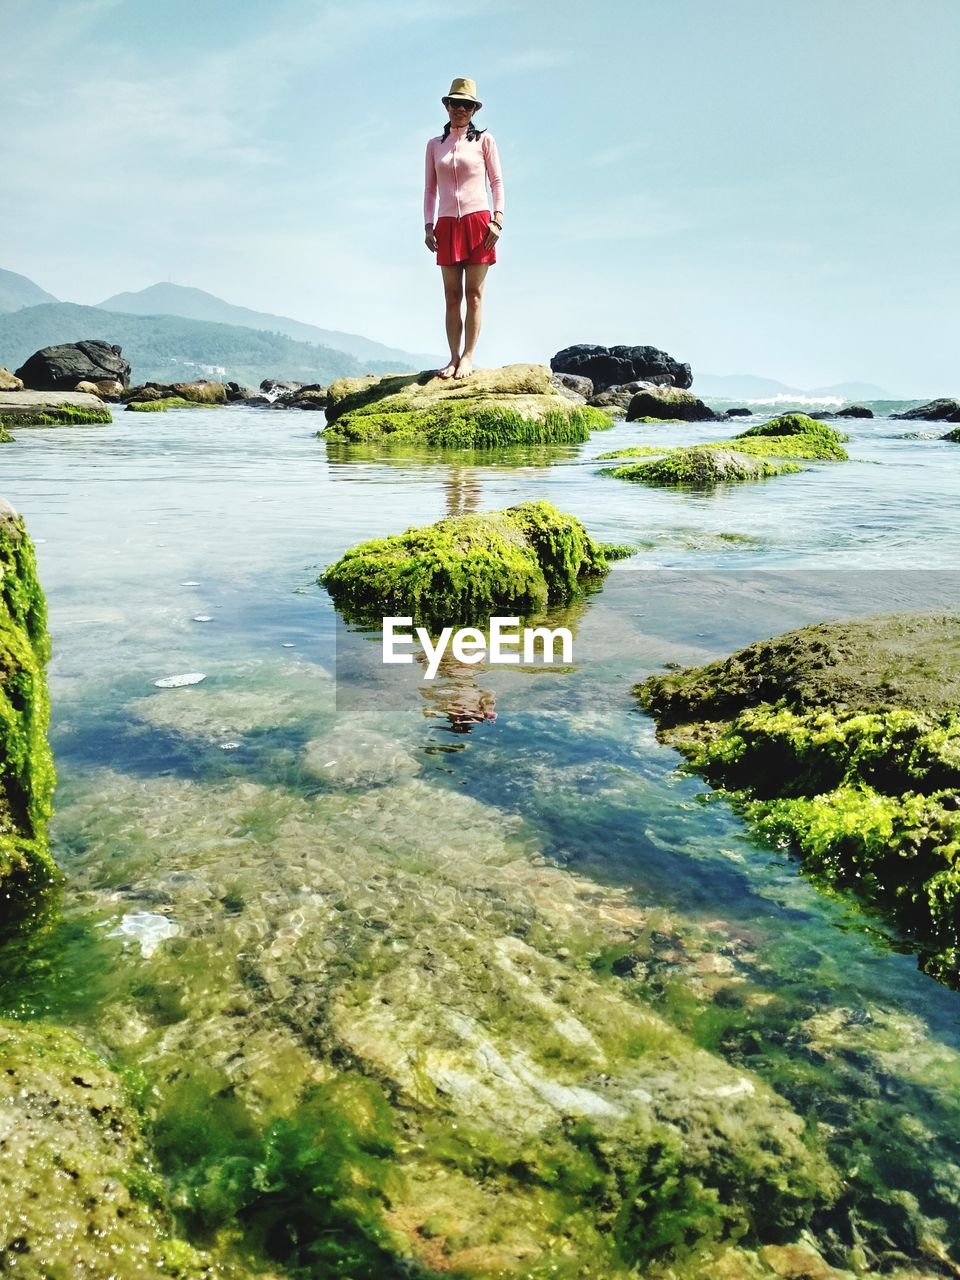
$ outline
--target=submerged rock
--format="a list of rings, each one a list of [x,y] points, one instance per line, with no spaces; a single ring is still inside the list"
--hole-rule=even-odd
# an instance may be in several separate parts
[[[857,404],[848,406],[837,411],[836,417],[843,418],[858,418],[867,419],[875,417],[873,411],[867,406]]]
[[[892,419],[960,422],[960,400],[953,398],[939,398],[902,413],[894,413],[890,415]]]
[[[84,1277],[90,1279],[177,1277],[186,1280],[215,1276],[200,1253],[172,1235],[172,1223],[160,1207],[164,1186],[147,1160],[138,1117],[121,1077],[70,1033],[49,1025],[0,1022],[0,1273],[26,1277]]]
[[[602,547],[594,542],[577,519],[559,512],[549,502],[528,502],[505,510],[452,518],[354,547],[319,578],[348,619],[378,619],[390,615],[413,616],[416,621],[428,623],[482,622],[496,614],[528,616],[578,595],[607,572],[607,559]]]
[[[941,438],[947,441],[960,443],[960,426],[956,429],[947,433]]]
[[[635,689],[643,706],[655,715],[662,738],[677,746],[714,786],[727,790],[759,832],[774,842],[788,842],[796,848],[806,868],[832,884],[854,890],[871,905],[881,908],[922,947],[924,968],[954,985],[960,980],[960,803],[960,616],[903,614],[812,626],[750,646],[721,662],[649,679]]]
[[[27,906],[38,890],[54,881],[58,875],[47,846],[47,823],[51,813],[55,776],[52,756],[46,736],[49,719],[49,701],[45,671],[50,652],[45,603],[37,576],[34,549],[23,522],[9,504],[0,498],[0,917]]]
[[[26,387],[39,391],[74,390],[78,382],[85,380],[96,383],[104,380],[120,382],[124,387],[129,385],[131,366],[122,356],[121,347],[96,339],[49,346],[34,353],[16,372]]]
[[[633,346],[619,345],[608,347],[592,344],[577,344],[557,352],[550,361],[551,369],[557,372],[574,374],[591,378],[596,393],[636,380],[662,385],[689,388],[692,382],[691,365],[677,360],[664,351],[648,345]]]
[[[647,462],[625,465],[612,471],[615,478],[661,486],[679,486],[695,488],[709,488],[719,484],[766,478],[802,470],[797,464],[790,462],[772,462],[736,448],[736,441],[724,444],[673,449],[663,457]]]
[[[599,411],[572,401],[552,384],[550,370],[540,365],[511,365],[496,369],[476,370],[467,380],[441,379],[431,370],[417,374],[337,380],[327,389],[327,426],[321,437],[331,441],[415,441],[439,447],[495,447],[514,444],[549,443],[578,443],[587,439],[591,430],[610,427],[609,417]]]

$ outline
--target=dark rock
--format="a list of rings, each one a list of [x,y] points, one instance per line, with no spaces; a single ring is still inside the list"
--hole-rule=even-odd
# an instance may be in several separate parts
[[[662,419],[680,419],[686,421],[709,421],[716,420],[716,415],[704,402],[691,393],[675,387],[638,391],[631,399],[626,414],[628,422],[647,417]]]
[[[574,374],[562,372],[554,372],[551,381],[553,386],[568,398],[580,403],[584,403],[590,400],[594,393],[594,387],[591,379]]]
[[[295,381],[285,381],[273,379],[264,379],[260,385],[259,390],[269,396],[274,397],[278,394],[284,392],[294,392],[302,389],[303,384]]]
[[[837,411],[836,416],[842,418],[873,418],[874,414],[872,410],[866,406],[860,405],[852,405]]]
[[[939,398],[903,413],[890,415],[892,419],[960,422],[960,400],[952,398]]]
[[[245,406],[252,407],[270,407],[273,403],[267,396],[259,395],[253,395],[243,399],[239,403]]]
[[[728,417],[753,416],[751,410],[746,407],[740,407],[736,408],[731,408],[727,410],[725,416]]]
[[[226,394],[226,399],[228,403],[241,402],[246,400],[256,394],[252,388],[244,387],[235,382],[231,381],[225,384]]]
[[[107,380],[119,382],[124,388],[129,385],[131,366],[122,356],[121,347],[98,340],[86,340],[81,342],[50,346],[37,351],[16,372],[27,388],[35,390],[73,390],[80,381],[98,382]]]
[[[667,353],[651,346],[637,346],[617,345],[609,348],[592,344],[577,344],[557,352],[551,359],[551,369],[558,373],[568,373],[591,378],[595,393],[636,380],[640,380],[659,385],[689,388],[693,382],[690,365],[676,360]]]

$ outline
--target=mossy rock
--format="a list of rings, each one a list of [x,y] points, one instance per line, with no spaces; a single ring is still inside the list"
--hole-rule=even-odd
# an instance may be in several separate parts
[[[587,439],[592,429],[607,429],[612,423],[604,412],[571,402],[552,385],[548,368],[536,365],[514,365],[492,370],[479,370],[465,380],[441,379],[431,372],[370,379],[340,379],[328,388],[327,426],[319,435],[329,441],[363,442],[372,440],[415,441],[443,448],[491,448],[519,444],[579,443]]]
[[[914,939],[928,971],[956,986],[960,980],[960,632],[960,616],[904,614],[817,625],[752,645],[723,661],[666,676],[651,677],[635,690],[643,706],[655,715],[661,736],[684,752],[693,768],[727,792],[763,836],[795,846],[806,868],[829,884],[852,889]]]
[[[799,434],[779,436],[734,437],[735,443],[730,440],[703,443],[694,447],[705,449],[730,450],[756,457],[771,457],[828,460],[846,460],[848,455],[840,442],[819,434]],[[627,458],[660,456],[689,446],[682,446],[674,448],[641,445],[629,447],[599,455],[600,461]]]
[[[138,1116],[120,1076],[73,1035],[54,1026],[0,1021],[0,1272],[36,1280],[70,1280],[81,1275],[89,1280],[112,1280],[113,1276],[194,1280],[216,1276],[200,1253],[171,1235],[172,1225],[162,1206],[163,1185],[146,1159]]]
[[[960,443],[960,427],[959,427],[945,434],[942,438],[943,440],[953,442]]]
[[[58,875],[46,845],[46,829],[51,810],[55,777],[52,756],[46,736],[49,719],[49,701],[45,671],[50,652],[45,603],[37,576],[34,549],[22,521],[10,505],[0,499],[0,888],[6,907],[26,905],[40,887],[54,882]]]
[[[11,442],[15,439],[6,428],[0,419],[0,443],[7,443]]]
[[[628,465],[614,469],[611,473],[617,478],[665,487],[710,488],[720,484],[761,479],[802,470],[799,466],[790,462],[771,462],[736,449],[720,446],[696,446],[671,450],[665,457],[647,462]]]
[[[607,556],[574,517],[562,514],[543,500],[489,513],[452,518],[354,547],[319,578],[348,620],[378,619],[389,615],[412,616],[421,623],[481,622],[496,614],[528,616],[577,596],[607,572]]]
[[[179,408],[193,409],[214,407],[213,402],[192,401],[178,396],[172,396],[158,399],[129,402],[126,407],[128,411],[143,412],[164,412],[170,409]]]
[[[43,405],[27,406],[22,410],[14,410],[8,405],[0,406],[0,431],[5,427],[44,427],[109,424],[113,419],[110,411],[104,404],[99,407],[78,405],[65,403],[60,405]]]
[[[779,437],[796,435],[817,437],[838,444],[848,441],[849,436],[814,418],[801,413],[787,413],[749,428],[734,438],[741,440],[754,437],[770,436]]]

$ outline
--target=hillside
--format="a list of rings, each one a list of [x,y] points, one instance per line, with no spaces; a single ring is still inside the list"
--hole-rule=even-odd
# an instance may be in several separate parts
[[[10,271],[0,269],[0,313],[7,313],[44,303],[54,303],[58,300],[26,277]]]
[[[391,367],[401,367],[394,362],[398,361],[405,367],[432,367],[439,359],[438,354],[412,353],[383,345],[360,335],[325,329],[287,317],[262,312],[230,303],[202,290],[166,282],[153,285],[136,292],[119,293],[97,305],[107,310],[142,315],[171,315],[281,333],[298,341],[322,345],[353,355],[365,365],[371,360],[391,362]]]
[[[266,377],[325,383],[341,376],[411,370],[414,365],[396,360],[359,360],[339,350],[295,340],[283,334],[167,315],[138,316],[68,303],[47,303],[0,315],[0,365],[15,370],[36,350],[52,344],[96,338],[120,345],[132,368],[132,381],[175,381],[207,376],[255,387]]]

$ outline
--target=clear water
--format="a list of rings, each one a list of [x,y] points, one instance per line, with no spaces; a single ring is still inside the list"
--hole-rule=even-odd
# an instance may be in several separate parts
[[[622,984],[700,1045],[769,1082],[801,1114],[828,1122],[837,1167],[862,1165],[873,1134],[893,1134],[871,1177],[954,1251],[960,1188],[960,996],[920,974],[908,945],[848,901],[830,899],[805,881],[789,858],[753,843],[736,817],[679,767],[630,698],[631,685],[669,662],[704,662],[750,641],[830,616],[960,604],[960,447],[903,435],[914,425],[885,419],[849,422],[851,462],[702,496],[633,486],[601,475],[597,454],[631,444],[717,439],[717,424],[613,427],[581,447],[440,458],[328,447],[314,437],[322,415],[228,409],[117,416],[111,427],[23,432],[0,453],[3,493],[25,517],[37,547],[55,652],[49,670],[58,776],[55,852],[67,875],[63,919],[17,952],[7,948],[0,990],[4,1009],[75,1025],[159,1083],[173,1060],[201,1060],[210,1070],[188,1097],[172,1088],[160,1103],[159,1140],[175,1146],[174,1111],[206,1107],[226,1079],[267,1119],[330,1058],[330,1037],[381,1074],[403,1073],[380,1042],[346,1026],[347,987],[358,1011],[382,977],[385,939],[402,961],[425,930],[517,934],[545,954],[573,954],[604,982],[618,957],[630,956]],[[466,511],[491,509],[540,497],[581,518],[596,539],[638,546],[597,593],[562,616],[575,631],[575,665],[560,671],[446,667],[429,689],[410,668],[385,683],[370,635],[342,632],[338,691],[336,615],[316,575],[354,542]],[[411,998],[407,1015],[423,1043],[448,1034],[442,990]],[[200,684],[158,690],[156,679],[203,672]],[[451,986],[448,1007],[465,1017],[470,999]],[[410,992],[424,976],[409,960]],[[596,946],[609,927],[609,956]]]

